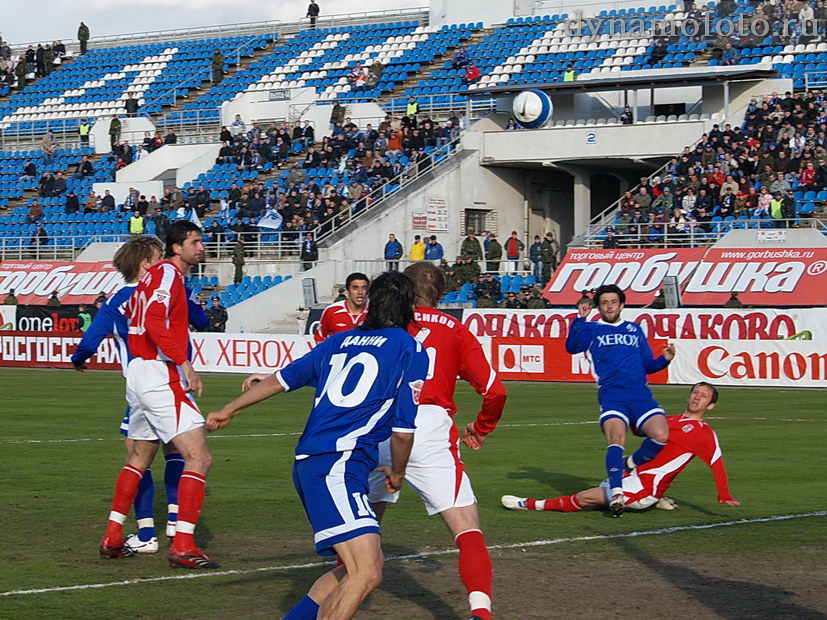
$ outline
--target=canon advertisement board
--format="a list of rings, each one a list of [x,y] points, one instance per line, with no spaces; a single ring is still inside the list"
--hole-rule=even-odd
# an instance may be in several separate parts
[[[689,306],[722,306],[732,292],[737,292],[744,306],[774,307],[827,306],[827,248],[796,249],[766,248],[725,249],[689,248],[658,249],[570,250],[544,290],[544,296],[554,305],[574,305],[583,290],[591,290],[603,284],[615,284],[625,291],[629,306],[644,306],[651,303],[665,276],[675,276],[682,291],[682,303]]]
[[[66,262],[8,261],[0,263],[0,298],[4,298],[13,288],[20,305],[45,305],[54,290],[63,304],[93,303],[100,293],[108,295],[124,285],[123,278],[109,262],[74,263]]]

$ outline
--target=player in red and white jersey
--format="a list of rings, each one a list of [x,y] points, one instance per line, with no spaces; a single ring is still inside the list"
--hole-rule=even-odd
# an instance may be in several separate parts
[[[439,514],[450,531],[459,550],[459,575],[468,593],[471,616],[483,620],[492,620],[491,604],[493,568],[482,532],[474,494],[459,453],[460,435],[453,418],[457,411],[454,398],[457,377],[469,382],[483,398],[483,404],[474,421],[466,426],[463,441],[471,450],[479,450],[490,432],[494,430],[502,414],[507,396],[504,386],[485,356],[479,343],[462,323],[435,308],[444,291],[443,273],[430,262],[416,262],[403,271],[413,282],[417,302],[414,321],[408,331],[425,347],[430,359],[429,371],[419,399],[414,440],[405,479],[423,500],[429,515]],[[387,502],[397,502],[398,493],[389,493],[380,478],[382,472],[373,472],[370,499],[378,516],[382,516]],[[389,464],[389,446],[380,446],[380,465]]]
[[[124,557],[132,554],[123,539],[123,523],[137,492],[139,482],[157,452],[159,441],[172,444],[184,458],[184,468],[178,488],[178,518],[175,535],[168,556],[171,565],[192,568],[217,568],[218,564],[212,561],[195,545],[193,534],[204,499],[205,481],[212,459],[206,440],[203,418],[191,394],[201,394],[201,380],[188,360],[189,330],[187,295],[182,276],[203,260],[204,250],[200,228],[188,221],[179,221],[171,226],[166,236],[165,260],[147,270],[127,303],[126,314],[129,321],[129,348],[133,356],[126,370],[127,392],[130,414],[127,437],[133,441],[132,451],[118,478],[106,532],[100,546],[100,553],[105,557]]]
[[[705,382],[699,382],[692,387],[684,414],[667,416],[670,434],[668,442],[655,458],[626,474],[622,481],[627,510],[641,510],[654,506],[669,510],[678,506],[664,495],[676,477],[695,457],[699,457],[712,469],[720,503],[735,507],[741,504],[730,495],[726,472],[717,435],[703,419],[705,413],[714,408],[719,396],[715,387]],[[542,500],[505,495],[501,501],[505,507],[514,510],[550,510],[566,512],[573,512],[586,508],[601,508],[609,505],[608,482],[603,482],[601,486],[581,491],[573,495]]]
[[[320,343],[330,335],[356,328],[364,322],[367,312],[367,293],[369,282],[368,278],[364,273],[355,272],[346,277],[345,290],[346,299],[331,304],[324,310],[318,326],[313,335],[316,343]]]

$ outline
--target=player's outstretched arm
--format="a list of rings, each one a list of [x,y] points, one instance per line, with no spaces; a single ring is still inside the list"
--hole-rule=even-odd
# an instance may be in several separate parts
[[[274,374],[268,376],[248,389],[240,396],[217,412],[212,412],[207,416],[206,425],[208,431],[214,431],[229,425],[235,415],[244,409],[275,395],[285,391],[284,387],[278,380]]]

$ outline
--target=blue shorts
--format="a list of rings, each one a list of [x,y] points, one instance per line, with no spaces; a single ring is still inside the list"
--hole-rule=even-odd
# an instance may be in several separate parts
[[[620,419],[637,434],[639,429],[652,417],[656,415],[665,415],[665,411],[654,399],[648,388],[635,390],[615,389],[607,389],[599,392],[598,398],[600,406],[600,415],[599,420],[601,429],[606,419],[616,418]]]
[[[376,460],[362,450],[309,456],[296,461],[293,470],[294,485],[302,502],[314,532],[314,538],[317,554],[324,556],[336,555],[332,545],[366,534],[380,532],[379,524],[368,500],[369,488],[368,476],[377,465]]]

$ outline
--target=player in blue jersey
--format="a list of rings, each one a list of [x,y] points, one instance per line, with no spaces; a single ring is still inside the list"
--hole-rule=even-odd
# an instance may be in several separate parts
[[[405,331],[413,318],[414,290],[409,278],[397,272],[385,272],[372,281],[368,290],[369,306],[364,322],[357,328],[329,336],[313,350],[273,375],[253,375],[243,382],[244,395],[207,417],[207,429],[214,430],[226,426],[239,411],[271,396],[308,385],[315,387],[314,405],[295,451],[294,483],[314,531],[316,550],[321,555],[337,554],[343,563],[316,580],[306,596],[284,618],[291,620],[318,618],[351,618],[367,595],[381,583],[383,561],[378,522],[368,500],[370,472],[378,465],[378,444],[391,437],[392,466],[383,468],[389,492],[401,488],[414,435],[417,404],[428,370],[428,357],[421,345]]]
[[[636,452],[626,460],[625,466],[630,470],[654,458],[668,441],[669,429],[663,408],[655,401],[647,382],[647,375],[665,369],[675,356],[675,348],[671,344],[664,347],[662,355],[656,359],[640,325],[620,319],[625,303],[625,293],[615,285],[605,285],[598,288],[593,299],[601,318],[593,322],[586,320],[592,309],[591,302],[587,299],[577,303],[578,316],[572,322],[566,342],[566,350],[572,354],[586,352],[591,362],[592,372],[596,378],[600,408],[599,422],[607,440],[606,466],[610,490],[610,509],[614,517],[623,515],[625,503],[622,486],[624,467],[623,455],[627,429],[631,426],[633,432],[647,436]]]
[[[109,335],[114,337],[124,374],[131,357],[127,344],[128,322],[124,312],[126,304],[146,270],[161,260],[164,248],[158,238],[146,236],[130,240],[117,251],[113,259],[113,265],[123,276],[126,284],[112,295],[102,304],[71,358],[74,368],[81,372],[87,369],[86,363],[97,351],[102,341]],[[159,546],[154,524],[154,482],[151,470],[147,469],[139,484],[138,493],[133,504],[139,532],[130,536],[124,541],[130,553],[157,553]],[[172,446],[164,445],[165,459],[164,483],[168,501],[167,536],[174,536],[177,513],[177,487],[185,462]],[[191,324],[197,328],[205,328],[208,322],[206,315],[195,300],[189,299],[189,316]],[[128,406],[120,426],[120,432],[124,437],[128,460],[133,441],[126,437],[129,421],[129,411]]]

